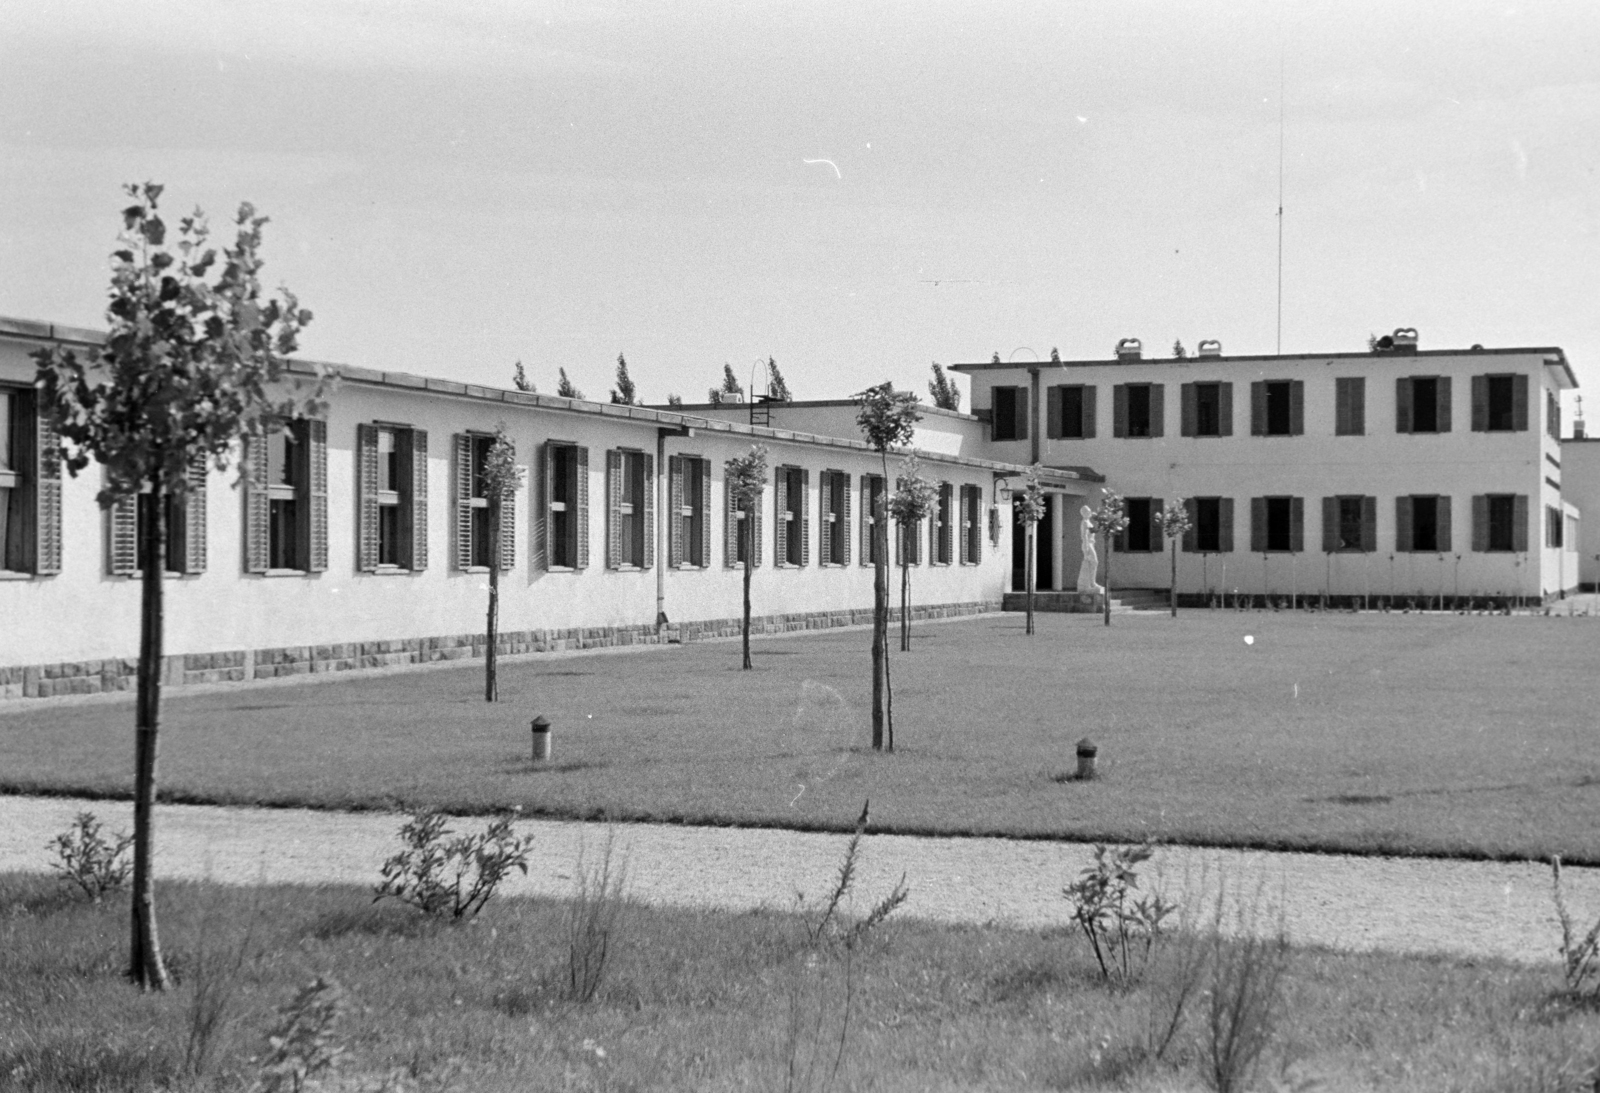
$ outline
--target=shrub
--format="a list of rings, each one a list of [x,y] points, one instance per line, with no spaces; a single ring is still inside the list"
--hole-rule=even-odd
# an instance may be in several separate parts
[[[625,922],[627,867],[626,859],[613,870],[615,830],[609,833],[600,863],[592,869],[586,866],[581,847],[574,882],[574,894],[567,911],[569,952],[567,1000],[585,1003],[592,1000],[604,980],[616,941]]]
[[[1139,980],[1161,935],[1164,922],[1176,908],[1158,893],[1134,899],[1139,879],[1134,867],[1148,861],[1154,853],[1151,843],[1113,849],[1098,843],[1094,849],[1095,863],[1081,872],[1079,880],[1062,891],[1072,906],[1073,917],[1089,943],[1104,981],[1126,988]]]
[[[129,853],[133,840],[131,835],[119,831],[109,841],[102,833],[102,825],[91,811],[77,813],[72,828],[57,835],[52,844],[57,860],[50,865],[62,882],[77,886],[93,903],[99,903],[107,892],[118,890],[126,886],[131,868]]]
[[[319,1088],[324,1080],[332,1077],[346,1052],[337,1035],[337,1025],[347,1006],[345,991],[335,980],[318,976],[279,1010],[280,1019],[268,1036],[268,1050],[260,1065],[258,1078],[251,1093],[301,1093],[305,1090]]]
[[[494,820],[484,832],[447,839],[446,817],[436,810],[417,810],[399,832],[406,848],[385,861],[373,903],[389,896],[415,907],[426,914],[460,919],[477,915],[503,878],[515,868],[526,875],[532,838],[519,838],[512,831],[513,814]]]
[[[1566,989],[1572,999],[1590,1004],[1600,1004],[1600,917],[1585,934],[1579,935],[1580,926],[1575,924],[1563,897],[1560,858],[1556,855],[1552,860],[1554,900],[1562,931],[1561,951]]]

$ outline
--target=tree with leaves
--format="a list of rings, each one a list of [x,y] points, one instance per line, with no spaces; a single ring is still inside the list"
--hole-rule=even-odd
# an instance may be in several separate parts
[[[785,402],[792,402],[792,397],[784,379],[776,364],[775,359],[769,356],[767,364],[768,378],[768,398],[774,401]]]
[[[1020,494],[1013,494],[1013,505],[1017,516],[1024,526],[1026,547],[1024,572],[1026,615],[1025,633],[1031,635],[1035,633],[1036,552],[1036,527],[1046,514],[1045,496],[1039,478],[1039,465],[1035,464],[1025,475],[1023,489]]]
[[[1180,339],[1176,339],[1172,348],[1172,354],[1175,359],[1186,359],[1188,355],[1187,350]]]
[[[929,391],[933,405],[942,409],[959,412],[961,401],[961,391],[947,375],[939,362],[933,361],[932,366],[933,377],[929,382]]]
[[[670,407],[682,407],[683,401],[680,395],[669,393],[667,396],[667,405]]]
[[[488,540],[493,546],[493,554],[490,559],[486,629],[485,698],[487,702],[498,702],[497,665],[498,608],[499,604],[498,573],[510,561],[500,555],[503,548],[501,523],[504,501],[513,495],[522,482],[523,470],[516,464],[514,447],[501,422],[487,452],[482,473],[483,493],[488,502]]]
[[[1106,491],[1099,506],[1088,518],[1089,530],[1102,538],[1102,552],[1104,559],[1104,624],[1109,627],[1111,614],[1110,605],[1110,569],[1112,537],[1121,533],[1128,526],[1125,499],[1114,492]]]
[[[143,503],[139,550],[142,572],[140,653],[137,679],[132,930],[129,977],[144,990],[163,990],[171,986],[160,948],[153,893],[152,806],[155,798],[164,619],[162,597],[168,543],[167,498],[185,499],[197,464],[225,469],[243,441],[258,443],[285,420],[319,412],[322,380],[308,389],[289,380],[287,357],[297,350],[300,331],[313,318],[286,288],[265,299],[260,282],[262,229],[267,222],[248,202],[239,207],[232,246],[212,247],[208,221],[200,209],[181,219],[174,242],[158,209],[163,186],[150,182],[124,187],[134,202],[122,211],[123,227],[112,261],[107,337],[101,346],[83,352],[59,345],[34,352],[37,389],[55,430],[57,453],[74,477],[94,460],[104,467],[106,484],[97,497],[102,509],[136,497]]]
[[[557,394],[561,397],[580,400],[586,399],[584,394],[571,382],[566,373],[563,366],[558,371],[558,379]]]
[[[713,405],[720,405],[725,401],[739,401],[727,397],[734,395],[743,396],[743,389],[732,369],[730,364],[725,363],[723,379],[720,387],[710,389],[707,400]]]
[[[631,405],[639,405],[634,384],[629,375],[625,356],[620,353],[617,359],[616,386],[610,393],[610,400],[612,404]]]
[[[928,517],[938,497],[938,486],[921,474],[920,462],[915,455],[909,455],[902,462],[901,471],[896,480],[896,488],[888,502],[889,512],[899,529],[902,545],[900,553],[900,565],[902,572],[901,621],[901,651],[910,651],[909,605],[909,565],[914,541],[924,520]]]
[[[762,445],[754,445],[746,455],[728,459],[725,463],[725,485],[735,510],[741,517],[739,534],[744,556],[742,633],[743,645],[742,669],[752,669],[750,652],[751,586],[756,547],[755,531],[756,517],[766,485],[768,470],[768,449]]]
[[[1179,539],[1192,528],[1186,500],[1180,499],[1167,502],[1165,508],[1155,516],[1156,527],[1169,541],[1171,560],[1170,604],[1172,617],[1177,618],[1177,566],[1176,559]]]
[[[513,383],[516,390],[523,392],[536,393],[536,386],[528,379],[520,358],[514,365]]]
[[[887,490],[874,513],[874,620],[872,646],[873,680],[872,746],[876,751],[884,749],[886,731],[888,750],[893,751],[892,703],[887,636],[889,607],[888,602],[888,524],[887,495]],[[916,423],[921,420],[917,395],[909,392],[896,392],[888,381],[859,393],[857,423],[868,445],[881,455],[884,483],[888,481],[887,454],[890,447],[908,445],[914,434]]]

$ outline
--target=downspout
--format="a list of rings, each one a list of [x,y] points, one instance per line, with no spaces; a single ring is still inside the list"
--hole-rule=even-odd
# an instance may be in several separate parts
[[[672,427],[658,427],[656,462],[657,473],[654,487],[657,494],[656,510],[659,515],[654,529],[656,570],[656,629],[658,638],[664,633],[669,621],[665,609],[665,578],[668,561],[666,546],[666,522],[678,515],[667,512],[670,501],[670,478],[666,456],[666,441],[668,437],[693,437],[693,428],[683,425]]]
[[[1030,464],[1038,464],[1041,458],[1039,397],[1040,393],[1040,369],[1036,366],[1032,366],[1028,369],[1030,377],[1030,419],[1031,455]]]

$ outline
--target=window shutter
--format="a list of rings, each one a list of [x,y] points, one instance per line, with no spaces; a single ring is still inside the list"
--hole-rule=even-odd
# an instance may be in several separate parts
[[[959,514],[960,532],[957,550],[959,564],[964,565],[969,564],[970,528],[971,522],[970,487],[963,484],[960,488],[960,507]]]
[[[1351,435],[1350,420],[1350,405],[1351,393],[1347,378],[1336,378],[1335,383],[1336,408],[1335,417],[1335,436]]]
[[[1150,437],[1155,438],[1164,437],[1164,384],[1156,383],[1150,385],[1149,394],[1150,418]]]
[[[1017,389],[1016,408],[1017,417],[1014,438],[1018,440],[1026,440],[1030,438],[1031,418],[1029,399],[1029,391],[1027,387],[1019,386]]]
[[[683,564],[684,551],[682,510],[684,506],[684,459],[680,456],[668,456],[668,552],[667,567],[674,569]]]
[[[1411,379],[1406,377],[1401,377],[1396,379],[1396,433],[1412,433],[1412,398],[1413,390]]]
[[[1290,550],[1295,553],[1304,552],[1304,499],[1298,496],[1290,498]]]
[[[1267,548],[1267,505],[1265,497],[1253,497],[1251,501],[1251,552],[1256,553],[1264,553]]]
[[[842,553],[841,557],[833,559],[834,563],[840,565],[848,565],[850,561],[851,537],[850,532],[852,495],[850,477],[846,472],[833,472],[838,480],[842,509],[839,517],[843,522],[843,529],[839,537]]]
[[[1487,495],[1473,495],[1472,500],[1472,552],[1486,552],[1489,547],[1489,499]],[[1474,377],[1475,381],[1481,377]]]
[[[1266,386],[1265,381],[1251,381],[1251,434],[1257,436],[1265,435],[1266,429]]]
[[[1183,505],[1189,521],[1189,528],[1182,534],[1182,550],[1186,553],[1193,553],[1198,552],[1198,509],[1197,500],[1191,497],[1183,499]]]
[[[1322,502],[1322,548],[1324,553],[1334,553],[1338,551],[1340,543],[1338,533],[1338,524],[1339,502],[1337,497],[1323,497]]]
[[[1337,407],[1336,426],[1336,435],[1364,435],[1364,377],[1344,377],[1336,380]]]
[[[710,460],[702,458],[695,461],[700,479],[700,499],[699,518],[701,555],[701,568],[708,568],[712,565],[711,474]]]
[[[500,498],[499,519],[498,564],[502,571],[514,570],[516,563],[516,491],[513,487],[504,491]],[[512,457],[515,461],[515,449],[513,444]]]
[[[785,567],[788,563],[788,535],[789,531],[788,508],[788,468],[780,466],[774,474],[775,552],[775,567]]]
[[[1230,553],[1234,551],[1234,502],[1232,498],[1220,498],[1219,503],[1219,552]]]
[[[606,453],[607,483],[607,518],[606,522],[607,536],[606,568],[616,570],[621,566],[621,519],[622,473],[623,457],[620,451],[609,448]]]
[[[810,554],[809,509],[810,482],[808,469],[802,469],[800,473],[801,495],[800,525],[797,530],[801,536],[801,551],[800,566],[809,566]]]
[[[1452,431],[1452,376],[1439,376],[1436,381],[1437,402],[1436,419],[1436,428],[1438,433],[1446,433]]]
[[[1113,438],[1125,438],[1127,434],[1127,384],[1115,384],[1113,388]]]
[[[577,509],[576,516],[576,551],[575,568],[579,570],[587,569],[590,561],[590,523],[589,504],[590,494],[589,453],[586,446],[575,447]]]
[[[1513,428],[1517,431],[1526,431],[1529,427],[1529,380],[1527,374],[1518,374],[1513,377],[1512,389],[1513,393]]]
[[[751,540],[754,550],[754,565],[759,568],[764,561],[763,539],[764,533],[763,504],[764,494],[759,494],[751,500],[751,515],[755,521]]]
[[[738,566],[738,544],[739,528],[738,511],[731,479],[725,476],[724,483],[725,502],[724,506],[725,518],[725,564],[729,569]]]
[[[864,474],[860,479],[860,503],[861,507],[860,528],[860,545],[859,556],[861,565],[866,566],[871,564],[871,539],[876,515],[872,505],[871,488],[872,476]]]
[[[819,566],[827,566],[833,563],[831,552],[831,530],[833,526],[828,519],[829,515],[834,515],[836,521],[843,518],[834,512],[833,505],[832,480],[836,472],[825,470],[819,473],[819,525],[818,556]]]
[[[457,434],[453,435],[454,463],[455,569],[465,571],[471,567],[472,557],[471,545],[472,529],[471,505],[472,489],[472,439],[468,434]]]
[[[1196,435],[1197,402],[1194,383],[1182,383],[1180,387],[1180,436],[1185,437],[1192,437]]]
[[[309,506],[307,557],[307,572],[324,572],[328,565],[328,532],[329,528],[327,472],[327,422],[320,419],[311,419],[306,422],[307,448],[307,491]]]
[[[1372,553],[1377,550],[1377,498],[1370,496],[1363,496],[1362,503],[1361,549],[1365,552]]]
[[[654,453],[644,453],[643,458],[643,518],[639,525],[643,535],[643,569],[651,569],[655,566],[656,522],[655,502],[657,489]]]
[[[28,569],[36,575],[52,575],[61,572],[63,545],[62,520],[62,486],[59,438],[47,410],[35,392],[27,391],[25,403],[31,402],[32,412],[23,411],[15,416],[31,434],[22,438],[19,463],[26,467],[31,462],[32,472],[24,489],[32,493],[34,524],[30,543],[32,558],[26,560]]]
[[[971,518],[972,525],[969,552],[969,563],[973,565],[982,564],[982,543],[984,539],[982,525],[984,518],[983,491],[981,486],[971,486],[972,501]],[[1086,398],[1093,388],[1086,388]],[[999,536],[997,527],[995,536]]]
[[[1488,430],[1488,375],[1473,375],[1471,379],[1471,431],[1482,432]]]
[[[1050,439],[1057,439],[1063,437],[1063,389],[1059,386],[1052,386],[1047,389],[1047,429],[1046,436]]]
[[[1438,552],[1447,554],[1452,552],[1452,532],[1451,497],[1447,495],[1440,495],[1436,501],[1437,536]]]
[[[1304,381],[1294,380],[1290,382],[1290,435],[1304,435]]]
[[[1403,553],[1411,552],[1413,541],[1412,514],[1412,500],[1410,496],[1396,496],[1396,552]]]
[[[1513,531],[1514,537],[1513,546],[1515,551],[1524,552],[1528,551],[1529,535],[1529,499],[1527,495],[1516,495],[1514,502],[1514,526]]]
[[[946,481],[940,488],[940,515],[938,560],[943,564],[948,565],[953,555],[952,542],[954,530],[953,523],[956,516],[954,509],[954,487]]]
[[[378,565],[378,507],[377,490],[378,468],[378,429],[373,424],[358,424],[357,447],[357,514],[358,522],[357,567],[360,572],[375,572]]]
[[[208,467],[205,459],[201,456],[190,467],[188,489],[184,500],[182,538],[183,548],[182,571],[186,574],[195,575],[205,572],[207,560],[207,487]]]
[[[553,488],[554,446],[548,440],[540,448],[538,479],[538,498],[530,503],[536,504],[539,515],[534,524],[534,536],[532,565],[535,569],[548,571],[553,557],[554,547],[553,539],[554,527],[552,508],[554,492]]]
[[[1165,541],[1165,534],[1162,516],[1165,506],[1164,498],[1155,497],[1150,500],[1151,531],[1150,538],[1150,552],[1159,553],[1164,549]]]
[[[264,573],[268,570],[270,529],[270,512],[267,483],[268,471],[266,438],[253,436],[244,438],[244,459],[246,467],[246,479],[244,485],[244,531],[245,571],[249,573]]]
[[[132,577],[138,570],[137,518],[139,495],[119,497],[112,505],[108,513],[108,540],[107,567],[109,575]]]
[[[1087,439],[1092,439],[1096,437],[1096,392],[1097,388],[1093,385],[1085,385],[1083,389],[1082,400],[1083,411],[1082,436]]]
[[[408,479],[411,485],[411,496],[410,500],[411,520],[408,539],[410,547],[409,569],[414,572],[425,571],[429,563],[429,489],[428,436],[426,430],[415,429],[408,431],[410,465]]]

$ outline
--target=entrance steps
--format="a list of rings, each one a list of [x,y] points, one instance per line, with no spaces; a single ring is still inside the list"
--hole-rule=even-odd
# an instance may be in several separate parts
[[[1057,591],[1036,591],[1034,597],[1035,612],[1097,613],[1105,609],[1100,597],[1095,594]],[[1167,609],[1169,601],[1166,590],[1144,589],[1118,589],[1111,592],[1111,614],[1124,614],[1142,611],[1159,611]],[[1026,594],[1021,592],[1008,592],[1003,595],[1002,610],[1009,612],[1022,612],[1026,610]]]

